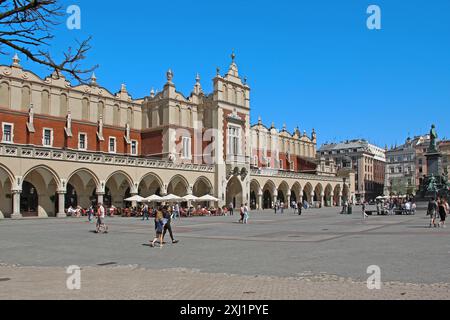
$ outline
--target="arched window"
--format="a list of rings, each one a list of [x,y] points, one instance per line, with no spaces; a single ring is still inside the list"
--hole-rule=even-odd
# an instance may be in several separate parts
[[[224,84],[223,87],[223,99],[224,101],[228,101],[228,88],[226,84]]]
[[[66,94],[61,94],[60,99],[60,103],[59,116],[62,117],[66,117],[68,113],[68,98]]]
[[[29,87],[25,86],[22,89],[22,99],[21,110],[24,111],[28,111],[30,107],[31,101],[31,90]]]
[[[83,98],[82,101],[82,114],[81,116],[82,120],[86,120],[88,121],[90,117],[89,118],[90,108],[90,103],[88,99],[89,98]]]
[[[100,120],[100,116],[102,116],[104,120],[104,116],[105,106],[103,101],[100,101],[97,106],[98,110],[97,108],[97,120]]]
[[[43,90],[41,94],[41,112],[42,114],[49,115],[50,113],[50,95],[48,91],[47,90]]]
[[[120,106],[116,104],[113,109],[113,125],[117,127],[120,126]]]
[[[130,126],[131,128],[135,127],[133,125],[133,112],[132,107],[129,107],[127,110],[127,122]]]
[[[7,82],[4,82],[0,83],[0,105],[1,107],[10,108],[10,88],[8,83]]]

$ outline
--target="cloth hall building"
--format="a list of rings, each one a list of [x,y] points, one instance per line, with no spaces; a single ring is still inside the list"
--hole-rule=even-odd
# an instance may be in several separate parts
[[[306,200],[324,206],[340,205],[342,200],[351,198],[354,193],[354,174],[339,175],[334,165],[316,158],[316,133],[308,134],[297,129],[294,133],[264,126],[260,120],[256,125],[250,125],[250,87],[240,78],[234,56],[226,74],[221,75],[219,68],[213,80],[213,93],[205,94],[197,75],[192,93],[187,97],[176,90],[173,73],[169,70],[166,75],[167,80],[162,90],[141,99],[133,99],[124,84],[115,95],[99,85],[93,74],[90,84],[73,86],[61,75],[55,73],[44,79],[29,71],[23,69],[16,54],[11,65],[0,67],[0,218],[16,218],[32,216],[47,217],[65,217],[67,208],[79,205],[86,209],[91,203],[102,203],[107,206],[124,207],[126,197],[138,194],[142,196],[173,194],[180,196],[191,194],[198,196],[209,194],[220,199],[219,206],[233,204],[238,207],[245,202],[257,209],[269,208],[277,201],[285,202]]]

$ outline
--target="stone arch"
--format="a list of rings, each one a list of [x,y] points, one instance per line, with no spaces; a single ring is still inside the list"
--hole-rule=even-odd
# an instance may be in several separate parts
[[[313,200],[312,194],[314,190],[311,184],[312,183],[308,183],[310,182],[306,183],[304,188],[303,189],[303,198],[304,202],[305,200],[310,204],[312,204]]]
[[[259,209],[263,209],[260,207],[263,207],[262,203],[259,203],[259,200],[261,189],[259,182],[257,180],[253,179],[250,183],[250,207],[252,210]]]
[[[0,164],[0,218],[5,217],[10,217],[13,212],[12,195],[12,191],[14,182],[14,178],[12,174],[9,169]]]
[[[291,204],[294,200],[297,203],[301,201],[302,196],[303,197],[301,184],[298,182],[296,182],[292,185],[291,190],[291,195],[290,202]]]
[[[135,191],[133,181],[129,175],[123,171],[119,170],[114,172],[106,179],[105,186],[105,194],[103,198],[105,206],[109,207],[113,206],[117,208],[122,208],[126,206],[126,202],[123,200],[130,196]]]
[[[290,193],[290,189],[288,184],[286,181],[282,181],[279,186],[278,189],[278,200],[280,203],[289,204],[288,194]]]
[[[157,174],[150,172],[143,176],[140,181],[138,187],[138,193],[139,195],[144,197],[148,197],[155,194],[161,196],[162,194],[163,189],[164,185],[162,180]]]
[[[171,179],[167,187],[167,194],[173,194],[182,197],[186,196],[189,192],[189,183],[186,178],[181,175],[176,175],[171,178]]]
[[[316,204],[316,202],[321,203],[322,199],[322,195],[324,191],[323,187],[321,183],[317,183],[317,184],[314,189],[314,195],[313,200],[315,203],[313,204]]]
[[[60,180],[57,174],[50,168],[46,166],[41,165],[32,168],[24,175],[21,184],[22,194],[21,192],[20,206],[20,210],[23,216],[56,217],[57,208],[57,192],[60,188]]]
[[[95,204],[97,201],[96,193],[100,188],[100,183],[98,177],[90,169],[82,168],[75,171],[71,174],[69,176],[67,183],[65,201],[65,209],[71,206],[73,207],[78,205],[84,208],[88,208],[91,204]]]
[[[209,179],[203,176],[199,177],[199,179],[198,177],[193,186],[193,190],[192,191],[194,196],[201,197],[205,195],[212,194],[213,192],[213,188],[212,184]]]
[[[341,185],[339,184],[337,184],[334,189],[333,192],[333,198],[336,205],[336,206],[340,206],[342,203],[341,198],[342,194]]]
[[[325,186],[324,197],[324,202],[325,206],[330,207],[336,205],[334,204],[333,193],[333,189],[331,185],[332,184],[327,184],[326,188]]]
[[[233,203],[234,208],[239,208],[242,204],[246,204],[243,202],[245,201],[243,193],[243,187],[241,182],[239,178],[235,176],[234,176],[228,181],[226,189],[226,200],[227,204]]]
[[[268,180],[264,185],[263,190],[263,208],[265,209],[269,209],[273,207],[274,193],[276,189],[276,185],[275,184],[272,180]]]

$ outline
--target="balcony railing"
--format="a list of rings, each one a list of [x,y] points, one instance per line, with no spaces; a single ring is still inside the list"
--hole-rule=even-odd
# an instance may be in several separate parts
[[[183,170],[191,171],[210,172],[214,172],[214,166],[209,165],[189,164],[179,164],[157,159],[108,154],[104,153],[79,151],[73,150],[65,150],[46,148],[31,146],[23,146],[4,144],[0,144],[0,156],[36,159],[44,159],[58,161],[64,161],[99,164],[114,165],[153,168]]]

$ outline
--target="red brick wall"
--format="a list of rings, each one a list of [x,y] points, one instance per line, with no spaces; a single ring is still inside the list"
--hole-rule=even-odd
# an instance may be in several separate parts
[[[84,123],[76,121],[72,121],[72,137],[66,137],[65,130],[66,120],[62,118],[38,115],[34,116],[34,123],[35,133],[28,132],[27,126],[28,118],[28,114],[9,110],[0,110],[0,122],[14,123],[14,143],[28,145],[42,146],[43,130],[45,128],[53,129],[53,148],[59,148],[78,149],[78,134],[82,132],[87,134],[88,146],[87,151],[94,151],[109,152],[109,137],[116,137],[116,153],[121,154],[131,154],[131,145],[127,145],[124,138],[125,134],[125,128],[104,127],[103,134],[106,141],[102,142],[98,141],[96,133],[97,131],[97,124],[93,123]],[[131,139],[138,141],[138,156],[142,148],[141,135],[139,131],[130,131]]]
[[[150,132],[146,132],[142,133],[142,141],[141,145],[142,155],[146,156],[149,155],[162,155],[163,149],[163,131],[162,129],[160,130],[152,131]]]

